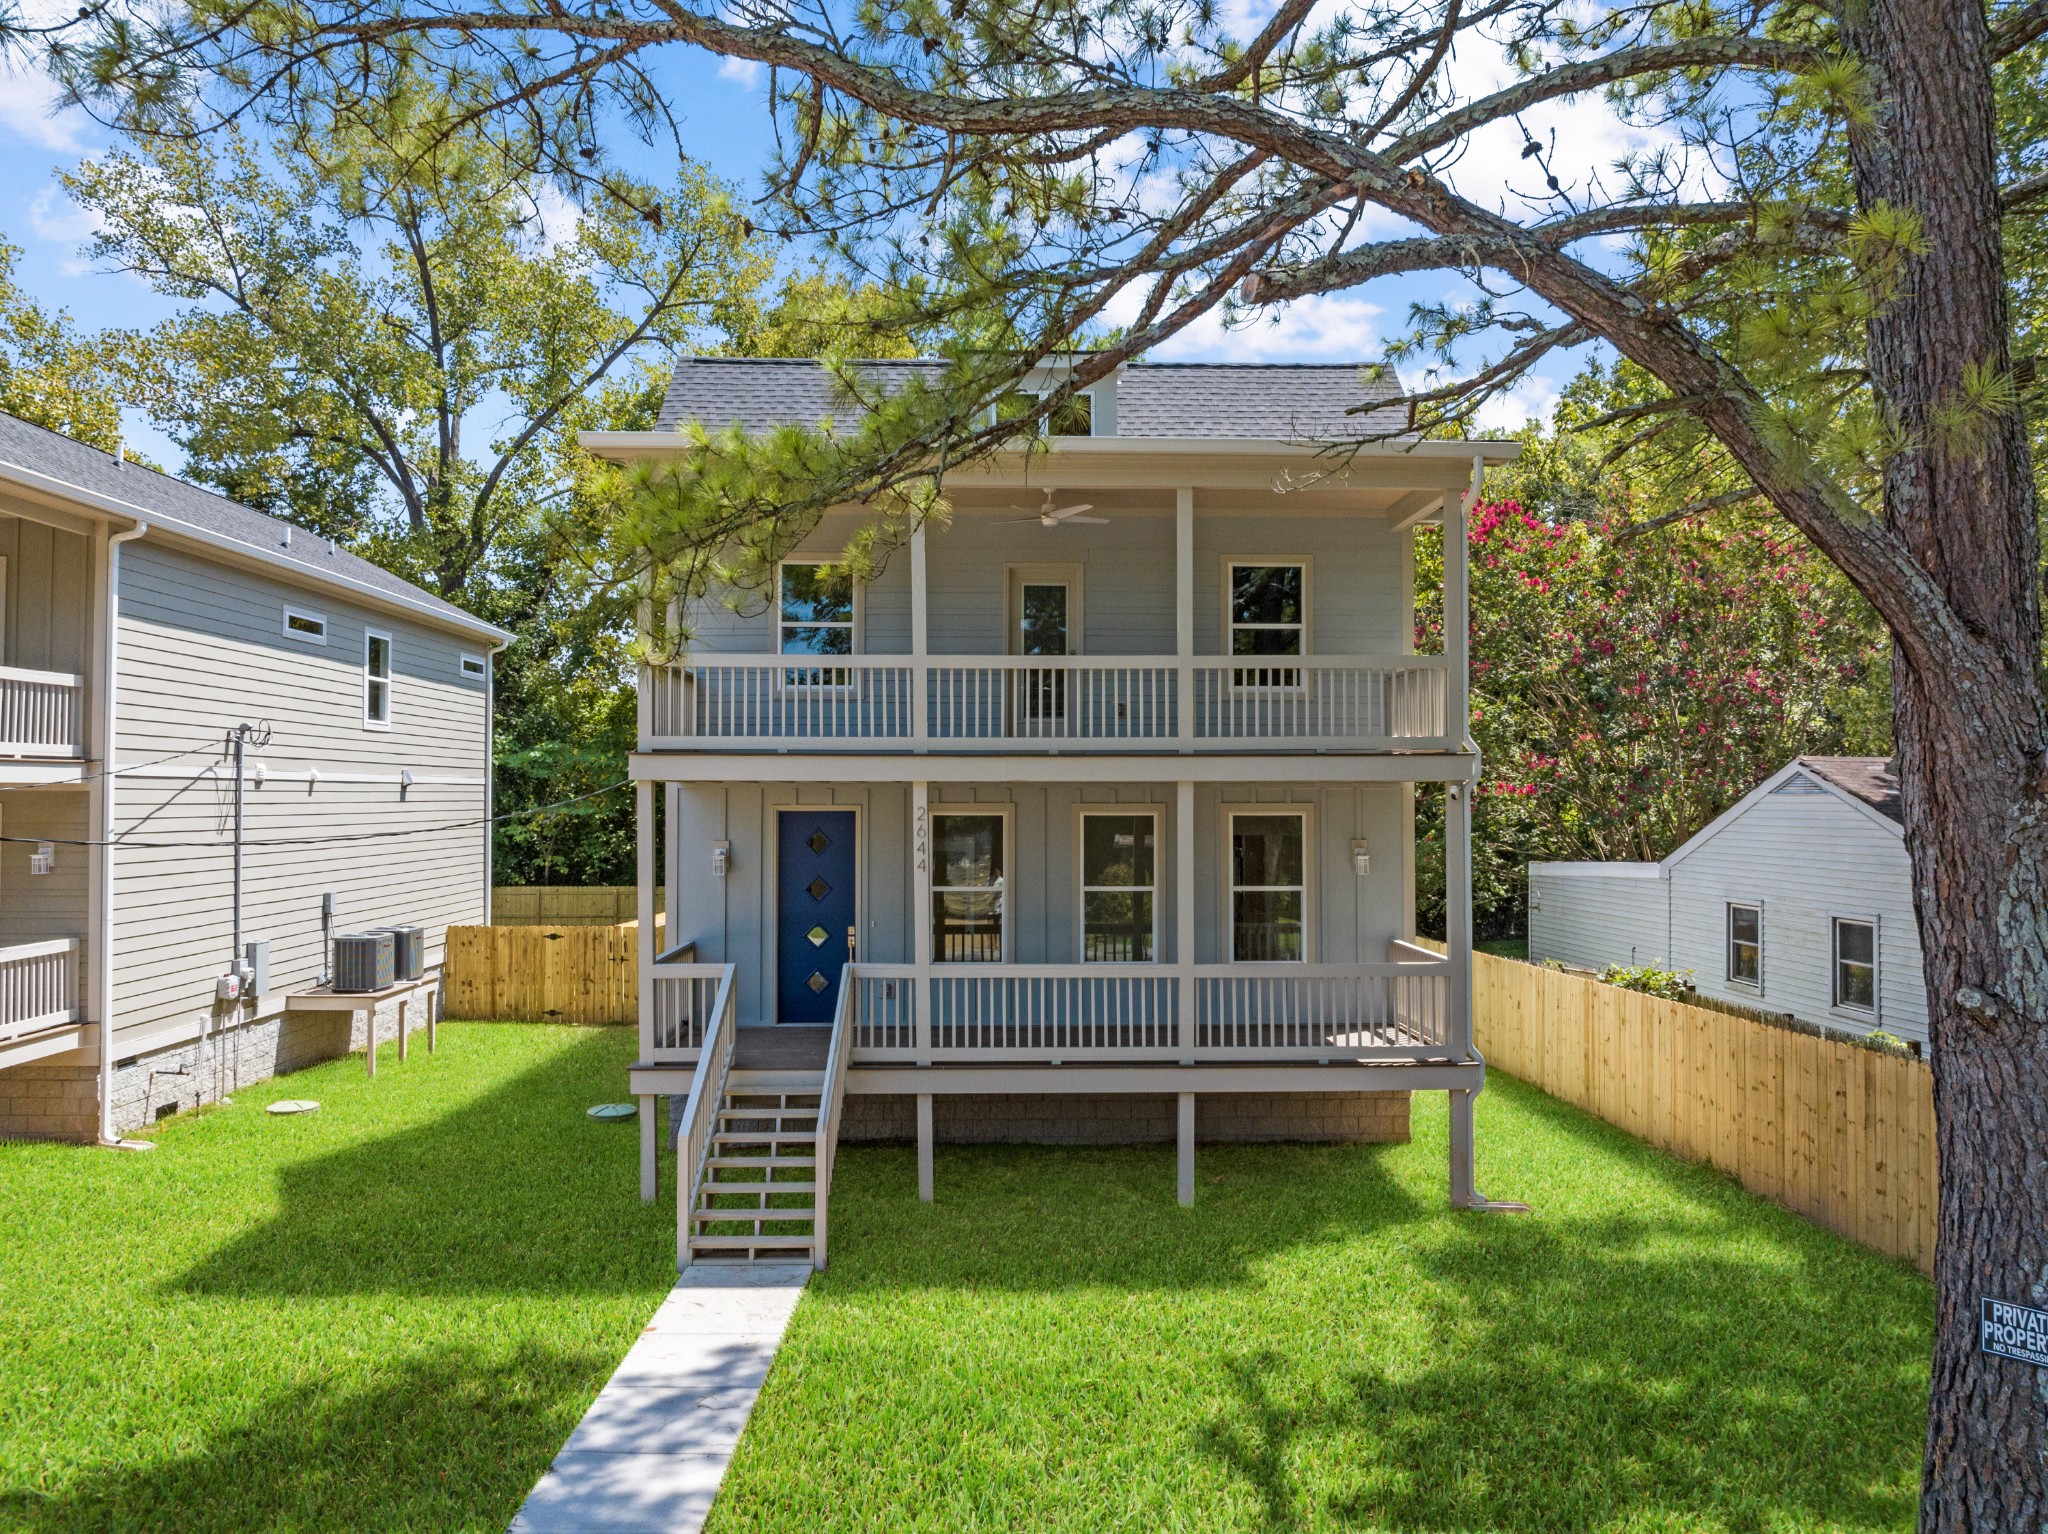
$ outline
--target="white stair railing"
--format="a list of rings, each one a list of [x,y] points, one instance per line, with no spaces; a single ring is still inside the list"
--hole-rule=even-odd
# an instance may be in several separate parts
[[[678,1219],[677,1263],[679,1271],[691,1262],[691,1224],[733,1062],[737,1033],[734,1002],[735,965],[725,964],[707,1019],[685,1106],[676,1127]]]
[[[843,969],[818,1109],[814,1178],[815,1183],[812,1252],[813,1268],[822,1271],[827,1263],[827,1234],[829,1203],[847,1075],[857,1025],[858,993],[853,964],[849,962]]]

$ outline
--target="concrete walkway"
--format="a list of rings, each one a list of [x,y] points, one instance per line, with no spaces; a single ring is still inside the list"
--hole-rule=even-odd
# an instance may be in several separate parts
[[[685,1272],[528,1498],[508,1534],[695,1534],[700,1529],[810,1271],[809,1262],[744,1264],[699,1261]]]

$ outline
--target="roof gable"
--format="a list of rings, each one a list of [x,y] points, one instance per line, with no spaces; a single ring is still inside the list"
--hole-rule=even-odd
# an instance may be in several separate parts
[[[1817,768],[1814,763],[1828,763],[1846,777],[1850,773],[1839,764],[1876,762],[1882,767],[1882,758],[1795,758],[1722,813],[1662,860],[1662,866],[1669,868],[1693,854],[1767,798],[1781,795],[1793,797],[1809,795],[1831,798],[1854,809],[1869,822],[1895,837],[1903,838],[1903,822],[1847,790]]]
[[[509,634],[417,585],[310,532],[175,477],[114,456],[8,414],[0,413],[0,472],[12,467],[55,493],[82,492],[87,503],[110,506],[172,534],[183,533],[217,547],[228,547],[322,584],[345,586],[472,632],[509,639]]]

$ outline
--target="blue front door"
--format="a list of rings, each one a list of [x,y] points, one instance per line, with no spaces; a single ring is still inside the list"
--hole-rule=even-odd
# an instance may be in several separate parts
[[[834,1017],[842,970],[851,957],[849,937],[856,921],[855,890],[856,880],[855,813],[847,810],[809,811],[779,811],[777,900],[778,1020],[785,1023],[830,1023]]]

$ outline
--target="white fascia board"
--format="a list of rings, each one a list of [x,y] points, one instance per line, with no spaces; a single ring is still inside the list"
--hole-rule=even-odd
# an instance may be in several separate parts
[[[1273,438],[1141,437],[1063,437],[1049,444],[1050,453],[1065,457],[1099,458],[1107,462],[1151,456],[1170,461],[1184,469],[1207,458],[1270,461],[1274,463],[1327,463],[1332,453],[1328,446]],[[1370,442],[1340,449],[1345,456],[1359,460],[1441,461],[1467,469],[1475,457],[1493,465],[1511,462],[1521,454],[1521,443],[1509,439],[1429,440]],[[579,432],[578,445],[593,455],[616,462],[630,462],[682,453],[691,446],[690,439],[676,430],[642,432]],[[999,471],[1007,459],[1023,463],[1025,451],[1006,451],[969,469]]]
[[[1244,755],[1073,753],[1028,755],[784,753],[637,752],[630,757],[629,777],[636,782],[902,783],[987,784],[1060,782],[1121,783],[1348,784],[1374,782],[1476,782],[1479,760],[1471,753]]]
[[[345,590],[364,604],[457,632],[489,637],[500,648],[515,637],[512,633],[457,609],[449,610],[368,584],[338,572],[324,572],[284,557],[278,552],[188,524],[174,514],[101,494],[5,460],[0,460],[0,478],[32,491],[54,495],[133,526],[147,524],[146,541],[156,539],[193,545],[315,586]]]
[[[1535,861],[1528,865],[1530,875],[1541,873],[1550,876],[1631,878],[1654,880],[1664,878],[1666,871],[1663,865],[1657,863],[1581,861],[1577,862],[1551,862]]]

